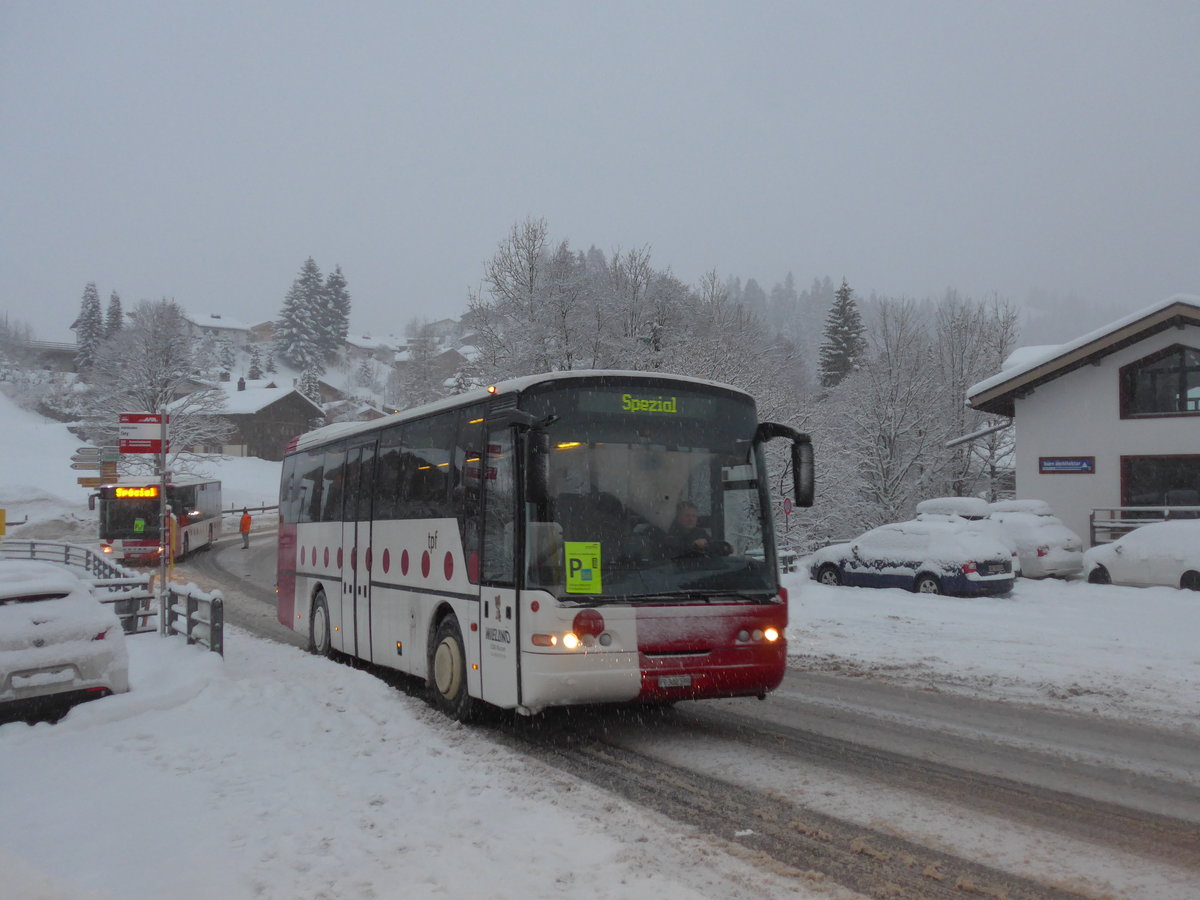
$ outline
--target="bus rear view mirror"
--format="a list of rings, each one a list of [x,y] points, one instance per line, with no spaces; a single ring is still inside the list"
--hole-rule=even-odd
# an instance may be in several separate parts
[[[795,504],[801,507],[809,507],[813,505],[815,492],[814,459],[811,441],[808,435],[788,426],[771,422],[763,422],[758,425],[755,435],[755,443],[760,443],[776,438],[788,438],[792,441],[791,458],[793,473]]]

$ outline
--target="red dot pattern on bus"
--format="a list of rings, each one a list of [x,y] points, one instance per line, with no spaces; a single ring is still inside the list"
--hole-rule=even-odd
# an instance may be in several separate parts
[[[313,566],[317,566],[319,558],[323,559],[323,565],[328,570],[330,563],[330,547],[325,546],[319,555],[317,546],[307,547],[300,545],[300,566],[307,565],[310,561]],[[473,550],[466,557],[466,574],[471,583],[478,583],[481,557],[478,552]],[[444,578],[447,582],[454,580],[456,566],[454,554],[447,550],[442,561],[442,571]],[[422,552],[420,567],[422,578],[429,578],[433,565],[432,555],[427,549]],[[400,573],[404,576],[408,575],[410,564],[410,554],[408,549],[402,549],[400,556]],[[392,561],[390,549],[385,547],[382,558],[382,569],[385,574],[390,572]],[[373,549],[368,547],[364,554],[364,567],[369,573],[373,565]],[[350,567],[353,572],[357,569],[357,547],[352,547],[350,553]],[[344,561],[343,548],[338,547],[336,551],[336,567],[341,570]]]

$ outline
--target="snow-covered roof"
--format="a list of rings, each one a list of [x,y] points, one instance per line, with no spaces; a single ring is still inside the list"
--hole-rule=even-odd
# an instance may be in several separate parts
[[[184,318],[198,327],[207,328],[232,330],[249,332],[252,328],[262,323],[259,322],[249,323],[221,314],[203,314],[185,313]]]
[[[1175,325],[1187,323],[1200,325],[1200,297],[1180,294],[1169,297],[1064,344],[1024,348],[1011,354],[999,373],[972,386],[967,393],[967,400],[972,407],[987,412],[1012,416],[1014,395],[1027,391]]]
[[[369,335],[359,335],[349,334],[345,339],[345,343],[354,347],[365,350],[393,350],[397,345],[395,337],[376,338]]]
[[[256,413],[294,392],[303,397],[290,386],[280,386],[279,381],[263,380],[246,380],[244,390],[238,390],[236,381],[222,382],[216,385],[226,393],[226,403],[222,414],[239,415]],[[321,414],[320,406],[305,398],[313,407],[316,414]]]

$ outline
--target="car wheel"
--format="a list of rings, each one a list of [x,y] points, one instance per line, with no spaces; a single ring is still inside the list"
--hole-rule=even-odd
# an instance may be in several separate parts
[[[465,649],[460,629],[455,616],[449,615],[441,621],[436,633],[430,655],[429,666],[432,704],[454,719],[465,722],[470,721],[474,717],[475,703],[469,695],[466,683]]]
[[[1196,591],[1200,591],[1200,572],[1194,571],[1188,571],[1182,576],[1180,584],[1181,588]]]
[[[932,594],[942,594],[941,586],[939,581],[935,576],[927,574],[923,574],[918,576],[914,584],[913,591],[917,593]]]
[[[1107,569],[1103,566],[1098,565],[1088,575],[1088,582],[1092,584],[1112,584],[1111,577]]]
[[[333,654],[331,643],[331,630],[329,613],[325,594],[323,590],[318,590],[314,599],[310,625],[309,652],[314,654],[331,658]]]
[[[818,582],[825,585],[838,586],[843,584],[843,579],[838,569],[832,565],[826,564],[819,569],[817,577]]]

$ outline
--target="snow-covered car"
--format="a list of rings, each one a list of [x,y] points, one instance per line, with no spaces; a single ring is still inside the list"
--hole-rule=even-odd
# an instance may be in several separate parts
[[[922,501],[916,506],[917,520],[944,520],[956,518],[966,522],[968,529],[1004,544],[1008,548],[1014,576],[1023,575],[1022,564],[1017,543],[1000,524],[990,519],[991,508],[987,501],[974,497],[943,497]]]
[[[128,690],[128,657],[124,633],[116,614],[97,600],[90,585],[63,567],[48,562],[0,559],[0,717],[10,718],[67,708],[76,703]]]
[[[1020,574],[1029,578],[1066,577],[1079,573],[1083,567],[1083,543],[1081,538],[1053,514],[1050,505],[1041,500],[1009,500],[990,503],[989,519],[999,524],[1004,532],[1015,542],[1020,561]]]
[[[1013,586],[1012,556],[1005,545],[969,527],[970,523],[959,518],[946,516],[884,525],[868,531],[854,540],[820,549],[809,558],[810,574],[821,584],[872,587],[897,587],[920,593],[942,593],[963,596],[1007,594]]]
[[[1200,591],[1200,519],[1165,521],[1142,526],[1111,543],[1095,546],[1085,552],[1083,558],[1084,571],[1089,582],[1095,584],[1114,584],[1134,586],[1166,586]]]

